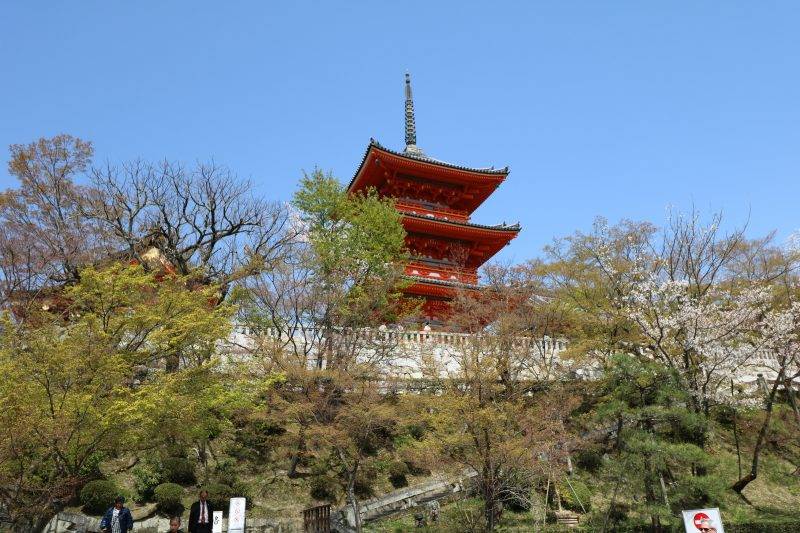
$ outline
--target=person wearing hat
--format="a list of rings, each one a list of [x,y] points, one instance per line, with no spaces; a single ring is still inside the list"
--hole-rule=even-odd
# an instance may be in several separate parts
[[[133,529],[133,519],[129,509],[124,506],[125,498],[118,495],[115,499],[114,505],[107,510],[100,523],[100,527],[103,532],[112,533],[127,533]]]

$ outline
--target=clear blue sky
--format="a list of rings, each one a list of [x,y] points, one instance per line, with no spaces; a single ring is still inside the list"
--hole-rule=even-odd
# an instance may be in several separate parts
[[[664,221],[667,205],[680,209],[724,210],[729,221],[749,221],[752,236],[776,229],[781,240],[800,226],[800,2],[791,2],[375,2],[121,2],[93,1],[65,2],[17,0],[0,5],[0,146],[65,132],[94,141],[97,162],[166,158],[190,162],[211,158],[256,181],[262,194],[281,201],[290,198],[302,170],[320,166],[349,181],[371,136],[392,149],[403,147],[403,75],[407,69],[413,74],[419,145],[435,158],[471,166],[511,166],[511,176],[475,215],[476,222],[521,221],[524,232],[500,255],[516,262],[538,255],[551,238],[590,228],[594,216]],[[14,184],[2,165],[0,188]]]

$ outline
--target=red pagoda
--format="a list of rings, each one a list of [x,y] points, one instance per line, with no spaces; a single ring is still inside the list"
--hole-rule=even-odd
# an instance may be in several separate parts
[[[401,152],[390,150],[371,140],[361,163],[348,187],[349,193],[373,188],[381,195],[395,199],[397,208],[402,215],[402,223],[407,233],[406,242],[411,258],[405,269],[405,273],[412,283],[405,291],[408,296],[424,298],[423,313],[428,322],[438,323],[447,313],[449,303],[458,288],[478,289],[478,268],[516,237],[520,230],[519,225],[481,225],[469,222],[471,215],[508,176],[508,168],[469,168],[439,161],[426,155],[416,144],[416,130],[410,76],[406,73],[405,88],[405,149]]]

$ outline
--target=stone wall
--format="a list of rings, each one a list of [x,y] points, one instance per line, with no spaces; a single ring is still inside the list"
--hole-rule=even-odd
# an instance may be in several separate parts
[[[52,518],[42,531],[42,533],[64,533],[68,532],[89,533],[100,533],[99,524],[101,518],[87,516],[81,513],[67,512],[61,512]],[[246,526],[245,533],[298,533],[303,530],[294,525],[271,519],[264,519],[255,518],[246,520]],[[133,533],[162,533],[169,530],[169,522],[167,518],[155,516],[141,520],[135,520]],[[227,532],[227,519],[223,519],[223,532]],[[182,526],[185,532],[185,522]]]

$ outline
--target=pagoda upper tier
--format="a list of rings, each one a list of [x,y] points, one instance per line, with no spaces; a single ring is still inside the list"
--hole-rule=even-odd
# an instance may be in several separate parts
[[[417,153],[399,152],[387,149],[372,138],[359,168],[349,185],[349,190],[353,192],[373,188],[381,195],[395,198],[400,209],[433,215],[450,220],[466,222],[474,211],[489,197],[508,175],[508,168],[496,169],[491,168],[477,169],[464,167],[442,162]]]
[[[401,152],[388,149],[371,139],[360,165],[347,189],[351,194],[373,189],[381,196],[393,198],[407,234],[406,244],[411,256],[404,273],[414,282],[406,291],[408,295],[425,299],[424,312],[427,318],[438,321],[447,312],[448,302],[459,288],[478,289],[478,268],[516,237],[520,230],[519,224],[480,225],[469,222],[471,215],[496,189],[508,175],[508,168],[471,168],[443,162],[428,156],[416,144],[416,130],[410,80],[406,74],[406,148]]]

